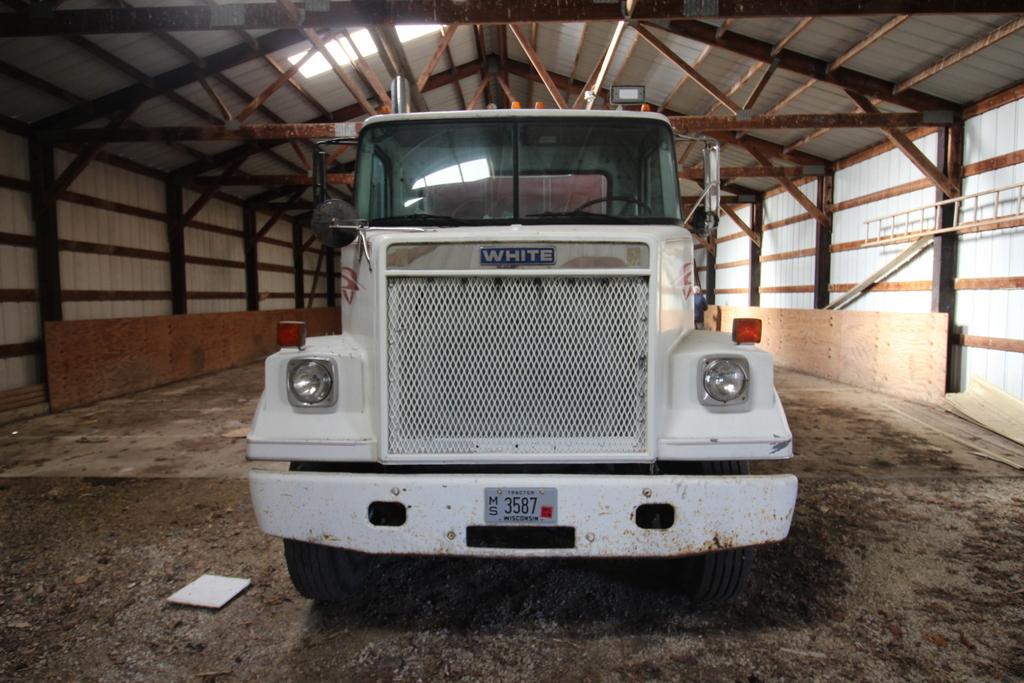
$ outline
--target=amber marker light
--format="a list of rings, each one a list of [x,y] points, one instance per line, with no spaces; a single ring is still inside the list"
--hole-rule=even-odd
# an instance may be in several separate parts
[[[306,343],[306,323],[301,321],[279,321],[277,329],[277,341],[279,346],[283,348],[288,347],[303,349]]]
[[[748,318],[738,318],[733,320],[732,337],[733,341],[737,344],[742,344],[746,343],[755,344],[761,342],[762,330],[762,322],[760,319]]]

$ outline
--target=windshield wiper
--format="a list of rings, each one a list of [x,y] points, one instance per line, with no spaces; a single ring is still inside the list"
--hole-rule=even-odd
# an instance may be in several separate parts
[[[631,223],[636,218],[614,216],[583,211],[572,211],[564,212],[548,211],[539,213],[527,214],[526,218],[581,218],[602,223],[625,224]]]
[[[464,219],[459,219],[451,216],[425,213],[412,213],[412,214],[389,216],[373,219],[369,222],[370,226],[411,225],[420,225],[451,226],[472,224],[472,221],[468,221]]]

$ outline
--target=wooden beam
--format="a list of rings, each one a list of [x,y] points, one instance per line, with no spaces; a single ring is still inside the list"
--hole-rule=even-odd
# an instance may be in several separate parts
[[[273,227],[283,216],[286,211],[291,208],[295,201],[305,192],[305,187],[293,193],[288,199],[286,203],[275,206],[273,211],[268,219],[254,236],[253,243],[253,248],[266,236]]]
[[[287,175],[281,174],[273,175],[233,174],[225,177],[215,177],[201,176],[193,179],[192,184],[198,187],[261,186],[271,187],[288,186],[292,187],[303,186],[307,187],[313,185],[313,179],[309,174],[297,175]],[[327,173],[327,183],[334,185],[352,185],[354,181],[354,173]]]
[[[304,64],[318,52],[315,48],[309,48],[298,61],[293,64],[284,72],[278,75],[276,79],[262,91],[257,95],[235,116],[235,120],[242,122],[258,110],[268,98],[278,91],[283,86],[298,72]]]
[[[866,36],[832,61],[827,68],[827,72],[831,73],[842,66],[879,40],[906,21],[910,15],[902,14],[895,16],[883,24],[872,31]]]
[[[777,59],[773,59],[744,103],[744,110],[748,111],[752,109],[763,92],[771,78],[774,74],[778,67],[779,63]]]
[[[224,121],[230,121],[233,117],[232,113],[218,93],[213,88],[207,79],[204,78],[199,80],[200,85],[221,116]]]
[[[815,230],[814,265],[814,308],[822,309],[829,305],[830,298],[832,225],[834,175],[830,174],[818,181],[817,205],[821,206],[827,221],[817,220]]]
[[[783,167],[777,166],[721,167],[720,172],[721,179],[744,178],[779,178],[783,177],[792,178],[801,178],[809,176],[822,176],[828,174],[828,168],[822,164],[812,166],[801,166]],[[680,179],[699,180],[703,179],[703,168],[687,168],[678,173]]]
[[[0,62],[0,75],[19,82],[62,101],[75,105],[85,103],[84,99],[68,91],[5,62]]]
[[[671,101],[682,88],[689,81],[690,77],[688,72],[684,72],[683,76],[679,79],[674,87],[665,98],[662,103],[658,108],[659,113],[668,107]],[[693,64],[694,69],[699,69],[702,64],[712,50],[711,46],[705,46]],[[722,105],[716,101],[712,111]],[[732,93],[728,92],[725,94],[730,97]]]
[[[67,190],[70,186],[96,157],[103,147],[103,143],[95,143],[84,147],[60,175],[55,184],[54,192],[58,195]],[[123,125],[134,112],[134,110],[125,110],[112,118],[106,128],[115,129]]]
[[[320,113],[320,115],[327,119],[331,119],[331,112],[305,88],[294,75],[293,77],[288,79],[288,84],[291,89],[302,98],[314,109]],[[264,61],[279,74],[287,70],[285,66],[279,62],[271,55],[265,54],[263,57]]]
[[[398,74],[402,75],[408,82],[410,91],[410,99],[415,110],[425,112],[430,110],[417,84],[418,80],[409,63],[402,43],[398,36],[394,25],[384,25],[370,31],[378,36],[385,50],[388,61],[392,62]]]
[[[304,29],[303,33],[307,38],[327,61],[338,78],[363,109],[366,114],[373,115],[377,113],[373,107],[366,98],[359,87],[346,73],[314,29]],[[290,2],[290,0],[278,0],[278,2]]]
[[[458,28],[458,25],[443,27],[441,31],[441,37],[435,50],[422,69],[419,76],[416,81],[416,88],[422,92],[428,79],[437,65],[441,58],[446,52]]]
[[[182,187],[170,181],[165,181],[166,225],[170,264],[169,268],[172,309],[173,314],[187,314],[187,286],[185,256],[185,250]]]
[[[909,139],[905,133],[894,127],[883,127],[883,132],[890,141],[905,154],[910,161],[929,179],[949,197],[959,196],[959,185],[938,169],[916,145]],[[847,89],[847,93],[859,108],[866,113],[878,113],[878,109],[864,96]]]
[[[738,113],[741,109],[735,102],[704,77],[694,68],[679,56],[645,26],[637,23],[633,27],[646,41],[666,58],[689,75],[697,84],[734,114]]]
[[[376,95],[380,104],[389,108],[393,105],[388,91],[381,82],[373,69],[359,51],[346,28],[342,28],[337,41],[345,40],[349,46],[349,52],[354,58],[352,63],[364,82]]]
[[[319,251],[317,262],[314,271],[314,275],[307,301],[307,308],[312,308],[316,294],[318,284],[323,266],[326,251],[326,247],[322,245]]]
[[[467,110],[471,110],[475,108],[481,97],[488,86],[491,76],[485,73],[473,95],[467,105]]]
[[[731,97],[737,93],[746,83],[758,73],[763,65],[761,62],[755,61],[748,69],[741,78],[736,81],[726,92],[727,96]],[[722,107],[721,102],[715,101],[713,105],[705,112],[704,116],[711,116]],[[705,50],[710,50],[712,46],[705,46]]]
[[[899,94],[932,77],[944,70],[993,45],[1003,39],[1024,28],[1024,16],[1019,16],[950,55],[941,59],[894,86],[893,94]]]
[[[793,181],[785,177],[780,177],[779,182],[794,199],[809,213],[818,221],[827,225],[831,224],[830,220],[822,211],[815,202],[808,198]],[[768,156],[755,146],[745,144],[740,142],[746,149],[758,162],[764,166],[771,166]]]
[[[31,188],[31,203],[35,237],[35,252],[39,302],[39,313],[41,321],[45,322],[62,320],[62,302],[57,209],[57,196],[55,191],[54,150],[52,146],[29,139],[29,165]]]
[[[304,307],[304,249],[302,241],[302,226],[298,221],[292,224],[292,245],[294,296],[294,304],[295,308],[300,309]]]
[[[773,45],[769,53],[769,57],[775,57],[781,53],[813,20],[814,16],[806,16],[799,20],[787,34],[779,41]],[[723,39],[725,32],[716,31],[715,36],[717,40]]]
[[[519,42],[531,64],[537,72],[549,94],[555,102],[559,109],[567,109],[568,105],[543,64],[538,54],[525,35],[518,26],[511,24],[508,28]]]
[[[334,123],[308,123],[292,124],[276,123],[244,126],[190,126],[145,128],[141,127],[101,128],[43,131],[38,134],[41,139],[55,143],[136,142],[173,142],[187,140],[285,141],[322,139],[335,135],[336,128]],[[665,112],[673,126],[678,132],[704,132],[799,129],[828,127],[833,128],[872,128],[919,127],[923,125],[953,125],[954,113],[947,112],[944,120],[935,113],[884,113],[876,110],[870,112],[835,114],[804,114],[751,116],[743,118],[727,116],[680,116],[672,112]],[[515,62],[510,61],[510,71],[515,72]],[[288,162],[295,169],[299,165]]]
[[[243,208],[243,249],[245,269],[245,283],[246,309],[252,311],[259,310],[259,286],[258,255],[256,233],[256,211],[250,206],[246,204]]]
[[[720,204],[721,208],[733,221],[750,239],[757,247],[761,247],[761,236],[750,227],[729,204]]]
[[[185,213],[182,218],[182,226],[187,226],[198,214],[213,197],[222,185],[220,182],[215,182],[205,189]],[[229,164],[224,170],[221,177],[225,179],[231,176],[241,165],[248,156],[248,153]]]
[[[607,22],[631,18],[624,3],[587,0],[390,0],[385,3],[338,0],[315,5],[307,3],[301,16],[301,26],[356,26],[373,27],[400,24],[458,23],[487,24],[542,22]],[[107,7],[36,12],[7,19],[0,27],[0,36],[11,37],[72,34],[141,33],[156,31],[218,31],[230,27],[238,29],[287,29],[296,27],[297,16],[280,6],[241,3],[226,16],[215,7],[196,5],[183,6]],[[836,0],[825,5],[818,0],[783,2],[776,0],[718,0],[714,3],[681,3],[677,0],[643,0],[631,8],[632,20],[704,18],[715,19],[793,18],[815,14],[822,16],[855,16],[904,13],[1012,14],[1021,10],[1018,0]]]
[[[897,84],[844,67],[828,73],[828,62],[786,49],[772,55],[773,45],[732,31],[727,31],[721,39],[715,39],[715,27],[699,21],[673,21],[665,28],[675,34],[706,44],[710,44],[740,55],[769,64],[773,58],[778,58],[780,68],[808,77],[813,77],[841,88],[853,90],[869,97],[875,97],[917,111],[944,110],[956,111],[961,107],[958,103],[913,90],[908,90],[898,94],[892,93]],[[912,12],[903,11],[897,13],[908,14]]]
[[[756,237],[751,236],[750,248],[749,281],[749,306],[760,306],[761,264],[760,260],[762,243],[761,239],[763,220],[763,200],[757,202],[751,206],[751,214],[752,222],[751,231]],[[722,205],[722,209],[726,209],[727,205]]]

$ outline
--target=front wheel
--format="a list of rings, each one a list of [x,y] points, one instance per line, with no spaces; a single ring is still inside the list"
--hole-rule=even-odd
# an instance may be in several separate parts
[[[742,548],[718,551],[688,559],[686,592],[695,606],[706,606],[730,602],[743,590],[750,575],[754,556],[754,548]],[[701,463],[701,473],[705,475],[736,476],[750,475],[749,461],[709,461]]]
[[[341,601],[357,592],[365,578],[367,566],[367,556],[353,551],[289,539],[284,539],[284,552],[289,574],[294,586],[302,596],[316,601],[331,602]]]

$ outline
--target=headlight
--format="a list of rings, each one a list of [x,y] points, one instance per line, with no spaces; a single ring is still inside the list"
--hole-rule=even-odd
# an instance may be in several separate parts
[[[703,403],[712,405],[746,400],[749,380],[749,365],[745,359],[737,358],[713,358],[704,360],[702,383],[705,394]]]
[[[290,396],[293,404],[306,406],[322,404],[328,399],[333,397],[334,381],[332,365],[330,361],[318,359],[295,359],[290,362],[288,368],[288,377]]]

